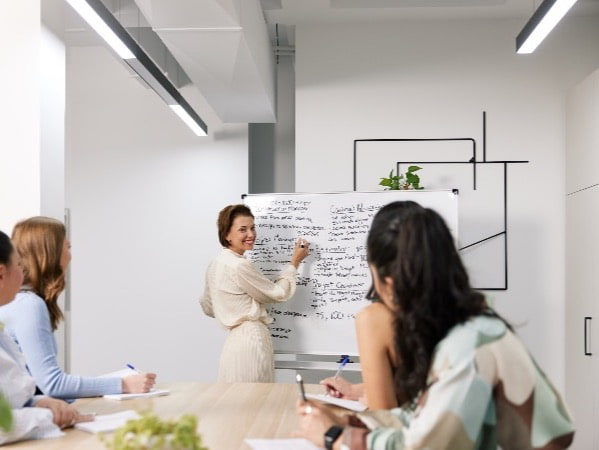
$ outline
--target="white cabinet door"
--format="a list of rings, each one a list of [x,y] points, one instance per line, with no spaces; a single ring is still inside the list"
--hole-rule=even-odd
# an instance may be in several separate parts
[[[566,192],[570,193],[599,183],[599,70],[597,70],[577,85],[568,93],[566,119]]]
[[[596,395],[599,390],[599,381],[597,377],[597,361],[599,357],[599,318],[597,302],[599,301],[599,260],[598,256],[599,244],[599,187],[593,187],[567,196],[566,205],[566,373],[566,399],[574,417],[576,432],[573,448],[583,450],[599,448],[599,438],[596,438],[599,418],[596,409]]]

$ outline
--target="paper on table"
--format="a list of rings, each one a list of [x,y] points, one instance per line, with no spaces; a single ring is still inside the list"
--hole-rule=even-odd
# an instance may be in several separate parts
[[[320,446],[319,448],[306,439],[299,439],[296,438],[292,439],[245,439],[245,442],[254,450],[283,450],[287,449],[292,450],[320,450]]]
[[[367,406],[362,403],[358,401],[343,399],[321,394],[306,394],[307,398],[338,406],[354,411],[361,412],[366,410]]]
[[[171,394],[169,390],[161,389],[153,389],[146,393],[132,393],[112,394],[108,394],[103,396],[103,398],[113,400],[124,400],[140,398],[147,398],[167,395]]]
[[[82,422],[74,425],[75,428],[84,431],[92,433],[107,432],[111,432],[124,425],[128,420],[141,418],[137,411],[129,410],[118,412],[118,413],[95,416],[95,420],[88,422]]]
[[[132,393],[124,394],[126,393],[116,394],[107,394],[102,397],[104,398],[114,400],[124,400],[140,398],[145,398],[169,395],[171,391],[162,389],[153,389],[146,393]],[[99,377],[115,377],[122,378],[139,373],[129,368],[125,368],[120,370],[105,374]]]

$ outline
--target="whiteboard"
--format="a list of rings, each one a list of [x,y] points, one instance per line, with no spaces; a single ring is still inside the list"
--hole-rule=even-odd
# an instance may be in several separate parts
[[[296,293],[289,301],[272,305],[268,308],[274,322],[269,326],[275,350],[281,352],[313,354],[358,355],[354,324],[355,313],[370,303],[364,297],[371,284],[366,258],[366,238],[373,217],[381,207],[393,201],[410,200],[437,211],[446,221],[454,237],[458,237],[458,196],[456,190],[395,191],[288,194],[258,194],[245,196],[244,201],[254,214],[257,236],[254,250],[246,254],[267,277],[274,279],[289,262],[296,238],[302,237],[310,241],[310,254],[299,267]]]

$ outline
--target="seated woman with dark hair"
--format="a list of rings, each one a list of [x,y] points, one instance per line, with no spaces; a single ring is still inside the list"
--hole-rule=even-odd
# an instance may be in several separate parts
[[[21,440],[61,436],[60,429],[78,422],[92,420],[91,416],[80,415],[77,410],[63,401],[43,396],[34,396],[36,383],[27,371],[24,359],[19,349],[10,337],[3,330],[3,324],[0,323],[0,391],[12,409],[12,425],[8,431],[0,430],[0,444]],[[19,257],[6,234],[0,231],[0,306],[11,302],[20,288],[23,278]]]
[[[390,409],[398,406],[405,401],[401,393],[396,391],[394,379],[398,364],[397,352],[394,343],[395,332],[394,328],[395,316],[393,310],[379,298],[373,284],[365,297],[373,302],[357,313],[355,324],[363,383],[359,384],[351,384],[341,377],[334,376],[322,380],[321,384],[325,385],[328,394],[338,398],[360,401],[367,405],[370,410],[381,409]],[[419,204],[409,201],[397,203],[395,209],[404,215],[413,210],[422,209]]]
[[[394,348],[399,362],[394,375],[394,386],[399,398],[408,399],[400,408],[365,412],[341,420],[326,407],[312,402],[300,402],[298,408],[302,425],[296,434],[328,449],[497,449],[560,449],[567,448],[573,440],[574,428],[561,397],[512,331],[511,327],[487,305],[483,296],[470,287],[468,276],[455,247],[454,240],[442,218],[435,211],[418,207],[404,208],[401,201],[383,207],[374,218],[367,241],[368,260],[377,295],[394,315]]]

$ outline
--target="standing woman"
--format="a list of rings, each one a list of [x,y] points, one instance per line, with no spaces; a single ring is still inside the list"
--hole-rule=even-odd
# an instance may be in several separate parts
[[[58,297],[65,287],[66,270],[71,260],[70,243],[66,236],[66,229],[62,223],[54,219],[46,217],[33,217],[17,223],[13,231],[12,240],[22,259],[24,275],[24,284],[13,302],[0,308],[0,320],[5,323],[9,332],[20,347],[26,359],[27,365],[39,388],[45,394],[53,397],[69,399],[83,397],[101,396],[107,394],[148,392],[155,383],[155,374],[149,373],[131,375],[122,379],[117,377],[84,377],[68,374],[62,371],[57,362],[57,348],[53,333],[63,318],[62,312],[57,302]]]
[[[224,248],[220,255],[212,261],[207,270],[204,294],[200,301],[204,313],[217,319],[219,323],[229,330],[221,355],[218,378],[218,382],[274,382],[274,355],[271,337],[267,325],[273,321],[264,308],[266,304],[286,301],[295,294],[297,269],[300,263],[308,254],[308,243],[300,238],[294,247],[290,263],[273,282],[268,279],[248,260],[244,256],[245,251],[253,249],[256,238],[253,214],[247,206],[239,204],[226,206],[219,214],[217,223],[219,240]]]
[[[80,415],[75,408],[63,401],[43,396],[35,396],[35,382],[27,371],[23,356],[14,342],[3,330],[4,325],[0,324],[0,391],[10,406],[12,415],[12,423],[8,431],[0,430],[0,445],[20,440],[56,437],[61,435],[60,428],[71,426],[77,422],[93,420],[90,416]],[[0,306],[7,305],[13,300],[23,281],[23,274],[18,255],[6,234],[0,231]]]

